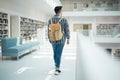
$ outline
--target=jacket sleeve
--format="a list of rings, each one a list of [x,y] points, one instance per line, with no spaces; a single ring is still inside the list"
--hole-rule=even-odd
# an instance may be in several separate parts
[[[50,19],[48,22],[47,33],[49,41],[50,42],[51,42],[49,38],[49,31]]]
[[[64,23],[65,21],[64,26],[64,32],[68,40],[69,38],[70,40],[70,34],[69,25],[67,19],[64,19]]]

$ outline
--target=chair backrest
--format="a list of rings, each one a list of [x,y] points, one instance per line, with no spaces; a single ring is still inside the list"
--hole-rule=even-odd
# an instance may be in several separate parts
[[[6,38],[2,39],[1,44],[2,42],[2,47],[1,45],[2,49],[2,52],[11,47],[21,45],[22,43],[22,38],[20,37],[16,37],[18,38]]]

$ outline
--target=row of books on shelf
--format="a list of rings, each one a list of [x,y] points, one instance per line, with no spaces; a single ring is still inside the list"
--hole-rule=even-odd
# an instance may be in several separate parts
[[[8,24],[8,19],[1,19],[0,17],[0,24]]]
[[[31,29],[27,29],[27,30],[22,29],[19,31],[24,32],[34,32],[38,31],[34,29],[35,30]]]
[[[32,32],[37,32],[37,29],[25,29],[23,28],[19,30],[22,32],[29,32],[27,31]]]
[[[104,31],[106,32],[101,31],[97,31],[97,35],[111,35],[112,37],[112,32],[110,32]]]
[[[20,28],[31,28],[35,29],[33,28],[39,29],[37,28],[42,28],[42,26],[38,26],[34,25],[36,26],[24,25],[25,26],[21,25]]]
[[[37,36],[37,34],[33,33],[21,33],[21,36],[28,36],[32,37],[33,36]]]
[[[33,35],[37,35],[37,33],[23,33],[25,32],[21,33],[21,35],[27,35],[25,36],[30,35],[32,36]]]
[[[41,27],[44,26],[40,24],[28,23],[24,22],[26,23],[22,22],[20,23],[21,27],[28,26],[37,27]]]
[[[22,28],[24,29],[20,29],[20,31],[37,31],[37,29],[26,29]]]
[[[114,34],[116,33],[110,32],[97,32],[97,35],[101,36],[99,35],[104,36],[109,36],[113,37],[117,35],[118,34],[120,34],[120,33]]]
[[[29,26],[33,25],[33,23],[21,22],[20,21],[20,25],[23,26]]]
[[[8,30],[0,30],[0,34],[8,34]]]
[[[8,14],[0,12],[0,18],[5,19],[9,18],[8,17]]]
[[[37,36],[29,37],[31,36],[21,36],[24,38],[22,39],[26,41],[33,40],[37,39]]]
[[[3,38],[7,38],[9,36],[7,35],[0,35],[0,40]]]
[[[113,27],[111,26],[97,26],[97,29],[113,29]]]
[[[104,7],[102,8],[107,7],[109,8],[114,7],[118,7],[119,1],[117,0],[110,0],[104,1],[106,0],[96,1],[92,1],[94,0],[87,2],[86,2],[82,5],[87,8],[92,7],[99,7],[97,8]]]
[[[111,28],[120,26],[120,24],[95,24],[99,27]]]
[[[107,3],[114,4],[118,4],[119,2],[119,0],[102,0],[98,1],[96,0],[88,0],[86,1],[85,2],[85,3],[89,3],[96,4],[94,3],[106,4],[104,3],[109,4]],[[85,0],[83,0],[83,1],[84,1]]]
[[[29,26],[30,27],[24,26],[26,27],[21,27],[21,30],[37,30],[38,28],[37,27],[33,27]]]
[[[0,36],[8,36],[8,34],[0,34]]]
[[[40,21],[27,18],[21,17],[21,22],[25,23],[29,23],[40,24],[44,24]]]
[[[0,30],[8,30],[8,26],[3,25],[5,26],[0,25]]]
[[[32,24],[33,20],[27,18],[21,17],[21,21],[24,22],[31,22]]]
[[[36,24],[36,26],[43,26],[45,24],[42,23],[40,24]]]
[[[33,32],[38,32],[35,30],[21,30],[21,34],[23,32],[29,33],[28,32],[32,33]]]

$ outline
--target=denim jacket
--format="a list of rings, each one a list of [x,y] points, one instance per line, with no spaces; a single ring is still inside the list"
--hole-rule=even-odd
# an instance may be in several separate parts
[[[68,39],[70,39],[70,35],[69,26],[67,20],[68,19],[62,18],[62,19],[60,18],[62,17],[60,16],[56,14],[56,16],[55,14],[48,22],[48,30],[49,28],[50,23],[51,25],[51,20],[52,18],[53,23],[57,23],[60,19],[61,19],[61,21],[60,20],[61,27],[62,30],[64,34],[63,35],[62,39],[59,41],[51,41],[49,40],[51,44],[52,43],[64,43],[66,41],[66,37]],[[49,34],[48,33],[48,37],[49,39]]]

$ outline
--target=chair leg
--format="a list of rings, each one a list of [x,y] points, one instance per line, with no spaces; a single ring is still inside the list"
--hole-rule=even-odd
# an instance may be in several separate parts
[[[2,59],[3,61],[3,57],[2,55]]]
[[[17,56],[17,60],[19,60],[19,56]]]
[[[40,49],[40,46],[38,46],[38,49]]]

